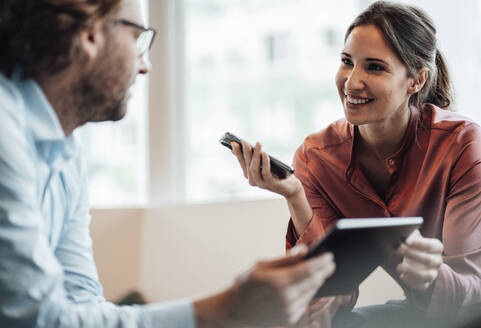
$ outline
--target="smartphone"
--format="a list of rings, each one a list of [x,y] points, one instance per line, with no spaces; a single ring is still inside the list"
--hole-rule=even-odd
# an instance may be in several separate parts
[[[273,157],[269,155],[270,161],[270,169],[273,175],[280,179],[284,179],[290,175],[294,173],[294,169],[288,165]],[[220,138],[220,143],[226,147],[232,150],[231,142],[235,142],[241,145],[242,140],[236,136],[228,132],[227,131],[221,139]]]

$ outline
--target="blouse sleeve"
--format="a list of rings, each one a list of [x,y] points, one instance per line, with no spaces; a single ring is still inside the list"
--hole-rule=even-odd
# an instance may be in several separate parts
[[[442,316],[451,315],[466,316],[478,311],[481,304],[481,135],[480,130],[478,126],[459,136],[459,143],[463,145],[456,155],[457,159],[454,164],[449,181],[449,187],[446,202],[446,208],[442,233],[442,241],[444,246],[443,263],[440,268],[438,277],[435,282],[429,300],[418,300],[417,304],[425,304],[428,316]],[[417,293],[410,292],[411,297]]]
[[[340,217],[326,199],[325,193],[319,182],[320,170],[310,163],[305,145],[301,145],[296,152],[293,163],[296,177],[301,181],[308,201],[313,211],[313,215],[305,231],[298,237],[291,218],[289,223],[286,238],[286,248],[289,249],[299,242],[309,245],[323,236],[327,228],[336,221]]]

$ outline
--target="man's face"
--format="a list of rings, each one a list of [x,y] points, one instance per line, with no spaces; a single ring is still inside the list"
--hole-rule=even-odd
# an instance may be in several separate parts
[[[148,69],[144,60],[136,51],[136,41],[142,30],[133,27],[115,23],[120,19],[125,19],[143,26],[140,4],[137,0],[128,0],[123,2],[122,8],[115,16],[109,19],[112,23],[107,22],[105,30],[105,43],[95,60],[80,78],[76,86],[76,93],[82,103],[81,111],[82,120],[86,122],[104,121],[108,120],[115,121],[122,119],[126,113],[128,100],[130,96],[130,89],[134,83],[137,74],[146,74]]]

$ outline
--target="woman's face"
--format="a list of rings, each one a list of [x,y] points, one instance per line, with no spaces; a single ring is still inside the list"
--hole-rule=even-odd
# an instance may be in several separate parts
[[[366,25],[354,28],[347,39],[341,57],[341,65],[336,76],[336,83],[343,106],[346,119],[353,125],[361,125],[375,123],[379,123],[383,126],[390,126],[408,111],[409,89],[414,79],[407,77],[407,69],[392,50],[379,29],[373,25]]]

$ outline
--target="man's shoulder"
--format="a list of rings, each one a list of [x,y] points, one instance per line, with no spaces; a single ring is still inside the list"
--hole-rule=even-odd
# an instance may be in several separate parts
[[[18,81],[8,78],[4,75],[0,73],[0,121],[5,128],[7,122],[11,123],[15,123],[19,124],[25,121],[25,107],[22,95],[20,90]]]

